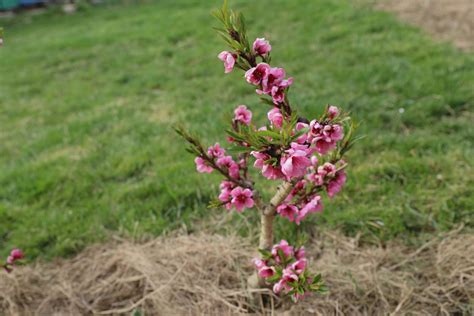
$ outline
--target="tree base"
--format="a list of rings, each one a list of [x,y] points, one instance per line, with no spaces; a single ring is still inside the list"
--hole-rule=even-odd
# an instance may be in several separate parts
[[[282,304],[282,300],[273,294],[272,290],[270,285],[266,284],[263,279],[258,277],[257,273],[253,273],[247,280],[247,288],[249,291],[249,306],[253,312],[257,312],[270,311],[280,307]]]

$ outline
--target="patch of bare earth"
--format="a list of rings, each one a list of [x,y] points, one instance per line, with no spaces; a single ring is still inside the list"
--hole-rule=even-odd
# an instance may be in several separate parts
[[[250,261],[253,248],[249,242],[240,238],[206,234],[159,238],[144,244],[122,241],[89,248],[75,258],[47,264],[37,264],[19,268],[11,274],[0,273],[0,314],[15,315],[128,315],[136,309],[147,315],[236,315],[241,314],[330,315],[386,315],[393,314],[432,315],[469,315],[474,312],[471,305],[474,301],[474,235],[462,233],[457,230],[434,238],[419,248],[411,248],[396,240],[385,247],[360,245],[357,239],[346,237],[338,233],[323,233],[311,243],[307,251],[312,267],[320,270],[330,290],[327,295],[312,295],[296,306],[273,295],[267,304],[251,305],[245,284],[247,278],[253,271]]]
[[[382,0],[377,4],[377,8],[387,11],[393,12],[400,16],[401,19],[415,25],[419,26],[437,38],[444,40],[451,41],[458,47],[465,50],[470,50],[474,49],[474,0]]]

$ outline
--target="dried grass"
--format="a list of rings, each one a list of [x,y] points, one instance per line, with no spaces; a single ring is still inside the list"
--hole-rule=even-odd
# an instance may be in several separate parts
[[[451,41],[458,47],[462,49],[469,50],[474,49],[474,0],[381,0],[377,5],[378,9],[394,12],[404,20],[415,25],[419,26],[439,39]]]
[[[245,288],[245,280],[252,271],[250,264],[251,245],[242,238],[203,234],[192,236],[163,237],[141,245],[123,241],[90,248],[73,259],[22,267],[10,275],[0,274],[0,314],[23,315],[83,315],[92,314],[129,315],[136,308],[146,315],[228,315],[245,314],[249,309],[249,294]],[[421,315],[454,314],[467,315],[473,312],[474,292],[474,235],[454,231],[435,238],[416,250],[396,242],[384,247],[360,246],[357,239],[346,237],[338,233],[324,233],[311,243],[308,252],[312,259],[312,266],[320,268],[330,289],[329,295],[314,295],[285,311],[291,305],[284,302],[280,308],[275,310],[270,306],[256,306],[253,310],[254,314],[323,315],[371,315],[406,314]],[[274,307],[280,303],[276,297],[271,300]]]

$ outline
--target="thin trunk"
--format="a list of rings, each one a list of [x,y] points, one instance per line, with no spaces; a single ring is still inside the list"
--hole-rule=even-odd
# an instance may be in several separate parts
[[[261,201],[257,196],[257,207],[261,213],[261,230],[259,244],[259,249],[263,249],[270,250],[273,245],[273,221],[275,216],[276,208],[283,200],[287,197],[291,190],[293,185],[291,183],[285,182],[278,187],[277,191],[273,197],[268,205],[264,206],[262,205]],[[260,288],[265,287],[265,283],[262,279],[258,277],[257,272],[256,272],[248,278],[248,285],[249,289],[256,289]]]
[[[260,249],[270,249],[273,244],[273,220],[275,216],[276,208],[288,195],[292,188],[292,183],[286,182],[279,186],[276,193],[270,201],[269,205],[266,206],[261,212],[261,230],[259,246]]]

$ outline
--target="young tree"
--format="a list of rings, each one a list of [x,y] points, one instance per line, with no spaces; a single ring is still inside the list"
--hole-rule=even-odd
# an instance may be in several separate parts
[[[328,105],[321,116],[310,120],[300,116],[291,104],[288,95],[294,78],[287,76],[284,68],[270,66],[272,46],[263,38],[257,38],[251,46],[247,37],[244,18],[242,14],[229,10],[225,1],[223,7],[212,14],[223,24],[217,31],[230,48],[217,56],[224,64],[225,73],[230,73],[235,68],[243,70],[245,80],[256,89],[262,103],[271,106],[267,115],[268,121],[262,126],[257,126],[249,109],[244,105],[239,105],[234,112],[234,117],[227,132],[228,140],[234,152],[239,152],[234,158],[218,143],[207,148],[197,138],[180,127],[177,131],[191,146],[187,150],[196,156],[195,161],[198,173],[219,172],[223,177],[218,198],[211,205],[241,212],[247,209],[256,208],[260,214],[261,229],[259,247],[261,257],[253,259],[258,272],[249,281],[249,288],[271,286],[276,294],[289,294],[295,302],[310,292],[320,292],[325,289],[320,275],[309,273],[304,247],[296,248],[284,240],[273,246],[273,224],[276,215],[297,225],[311,214],[322,211],[324,195],[332,198],[340,191],[346,180],[346,169],[348,164],[342,159],[355,141],[353,137],[355,126],[350,117],[336,106]],[[269,202],[263,200],[248,172],[250,162],[268,180],[282,182]]]

